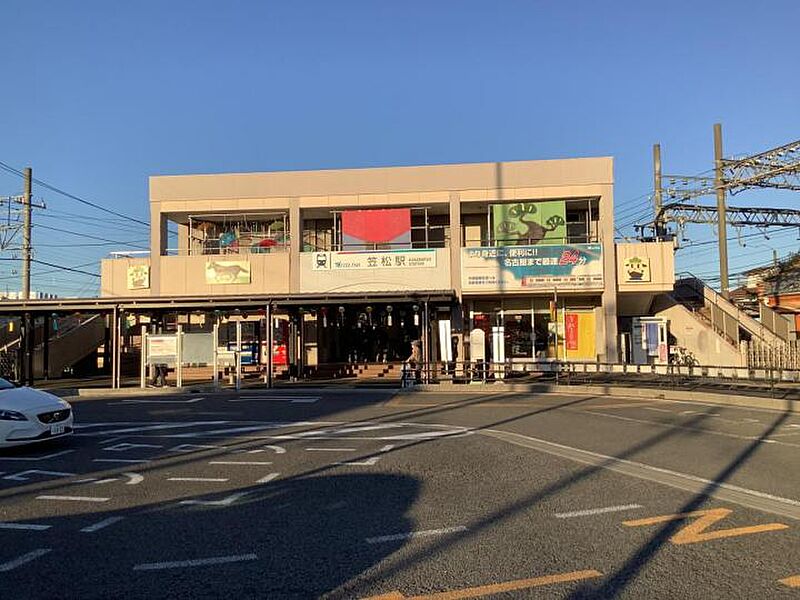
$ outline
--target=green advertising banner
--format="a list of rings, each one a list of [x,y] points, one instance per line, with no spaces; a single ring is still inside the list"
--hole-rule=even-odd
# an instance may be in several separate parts
[[[500,245],[566,244],[566,226],[565,201],[547,201],[545,202],[525,202],[506,204],[491,204],[493,237]]]

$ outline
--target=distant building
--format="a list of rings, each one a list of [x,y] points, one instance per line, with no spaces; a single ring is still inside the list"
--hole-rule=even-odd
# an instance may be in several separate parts
[[[59,297],[57,294],[47,293],[48,292],[31,291],[29,297],[32,300],[36,300],[55,299]],[[7,291],[5,292],[0,292],[0,300],[19,300],[23,299],[23,295],[21,291]]]

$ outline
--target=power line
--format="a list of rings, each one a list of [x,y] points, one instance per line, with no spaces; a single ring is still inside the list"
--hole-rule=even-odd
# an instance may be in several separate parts
[[[34,224],[34,228],[38,228],[45,229],[82,237],[89,239],[123,245],[123,242],[106,238],[59,228],[57,228],[39,224]],[[136,248],[143,250],[150,250],[142,246],[136,246]]]
[[[122,218],[135,223],[149,227],[149,223],[111,209],[107,208],[61,189],[42,180],[34,178],[32,181],[40,186],[78,202],[96,209]],[[23,172],[16,169],[5,163],[0,160],[0,167],[9,172],[20,176],[24,176]]]

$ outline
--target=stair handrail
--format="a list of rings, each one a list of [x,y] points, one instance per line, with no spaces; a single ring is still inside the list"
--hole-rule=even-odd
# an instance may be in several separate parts
[[[748,331],[765,341],[774,341],[780,337],[778,336],[763,324],[753,318],[729,300],[725,298],[718,292],[709,286],[699,277],[688,271],[682,271],[676,275],[676,283],[690,281],[694,285],[697,292],[702,294],[705,304],[710,303],[717,307],[729,316],[734,318],[738,323],[743,325]],[[697,284],[701,285],[700,289],[697,289]]]

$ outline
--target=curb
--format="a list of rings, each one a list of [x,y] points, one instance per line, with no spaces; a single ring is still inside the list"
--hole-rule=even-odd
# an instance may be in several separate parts
[[[507,384],[477,384],[461,386],[423,385],[399,389],[398,393],[411,394],[419,392],[435,392],[451,394],[506,392],[576,394],[590,394],[610,397],[660,399],[693,402],[771,410],[800,414],[800,401],[791,399],[769,398],[737,394],[727,394],[711,392],[671,390],[664,390],[656,388],[636,388],[605,385]]]

